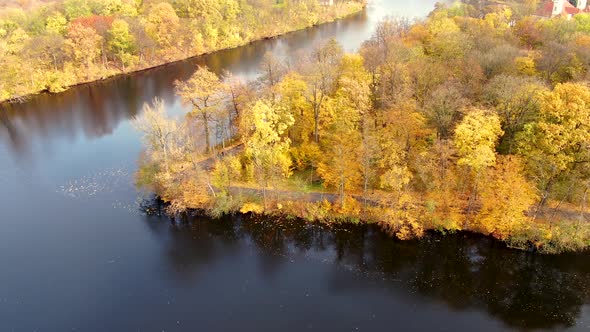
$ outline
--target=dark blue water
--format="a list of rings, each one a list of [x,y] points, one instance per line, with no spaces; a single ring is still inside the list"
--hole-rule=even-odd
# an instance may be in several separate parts
[[[60,95],[40,95],[21,105],[1,105],[0,127],[0,331],[277,331],[320,330],[324,331],[443,330],[565,329],[590,331],[590,255],[542,257],[511,251],[488,239],[467,235],[428,238],[419,242],[398,242],[370,227],[329,228],[277,221],[231,218],[223,220],[196,219],[173,224],[168,219],[143,213],[146,194],[135,191],[132,176],[142,147],[128,120],[140,111],[142,104],[161,97],[174,115],[186,113],[174,95],[173,81],[191,76],[196,64],[205,64],[218,72],[227,69],[240,76],[252,79],[266,50],[291,60],[323,38],[335,37],[351,52],[370,36],[377,22],[387,14],[421,17],[431,11],[434,1],[374,1],[365,13],[336,23],[130,76],[75,88]]]

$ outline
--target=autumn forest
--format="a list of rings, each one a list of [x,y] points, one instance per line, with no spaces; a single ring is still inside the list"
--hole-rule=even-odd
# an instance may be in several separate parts
[[[237,47],[253,41],[276,36],[292,31],[331,21],[360,11],[365,4],[361,1],[336,1],[333,6],[323,6],[316,0],[281,1],[269,0],[172,0],[164,1],[142,0],[61,0],[57,1],[31,0],[20,1],[21,5],[12,6],[0,3],[0,100],[20,100],[28,95],[44,91],[60,92],[76,84],[104,79],[112,76],[144,69],[218,50]]]
[[[467,230],[493,236],[512,247],[549,253],[582,250],[590,246],[590,226],[588,222],[588,192],[590,188],[590,89],[587,84],[590,66],[590,14],[577,14],[573,19],[561,18],[543,19],[533,16],[538,4],[534,1],[507,3],[438,5],[425,20],[411,21],[401,18],[386,18],[356,54],[346,54],[336,40],[326,40],[292,64],[267,53],[260,70],[260,80],[248,83],[227,73],[219,75],[200,67],[189,80],[177,83],[176,92],[192,111],[183,119],[168,118],[165,105],[159,99],[145,107],[143,116],[135,120],[135,127],[143,133],[146,149],[136,178],[139,185],[159,193],[173,215],[192,208],[214,216],[237,212],[332,223],[349,222],[376,223],[400,240],[421,237],[427,230],[448,233]]]

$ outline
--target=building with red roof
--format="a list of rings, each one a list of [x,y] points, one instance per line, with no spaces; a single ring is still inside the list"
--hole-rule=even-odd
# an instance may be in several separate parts
[[[536,16],[546,17],[551,18],[549,17],[561,16],[565,17],[570,18],[577,14],[585,12],[590,12],[590,9],[587,5],[587,0],[577,0],[577,6],[575,6],[566,0],[549,0],[543,4],[541,8],[536,12]]]

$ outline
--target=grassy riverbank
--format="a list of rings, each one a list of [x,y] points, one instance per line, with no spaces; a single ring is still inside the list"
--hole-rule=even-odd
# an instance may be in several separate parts
[[[208,8],[194,7],[191,1],[177,1],[172,5],[165,1],[148,6],[131,1],[62,0],[44,3],[28,8],[0,8],[0,101],[19,100],[41,92],[57,93],[74,86],[148,69],[225,49],[235,48],[255,41],[269,38],[327,23],[355,14],[363,10],[365,3],[356,1],[337,2],[332,6],[321,5],[315,0],[297,6],[284,4],[259,8],[246,2],[239,3],[232,0],[213,1]]]

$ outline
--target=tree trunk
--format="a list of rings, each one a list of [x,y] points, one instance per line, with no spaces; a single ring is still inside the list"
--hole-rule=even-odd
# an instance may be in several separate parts
[[[314,139],[315,143],[319,143],[319,107],[316,109],[314,109]]]
[[[229,137],[231,140],[234,136],[234,123],[231,110],[228,109],[228,116],[229,124],[228,122],[229,130]]]
[[[584,212],[585,214],[587,200],[589,188],[587,187],[584,192],[581,204],[581,210],[579,220],[579,224],[581,224],[584,220]]]
[[[208,123],[208,119],[207,112],[202,112],[203,122],[204,129],[205,133],[206,151],[208,153],[209,153],[211,149],[210,142],[210,135]]]
[[[267,185],[267,179],[264,180],[263,189],[263,200],[264,210],[267,210],[267,189],[266,191]]]
[[[57,73],[58,68],[57,67],[57,60],[55,54],[52,54],[54,69]]]

